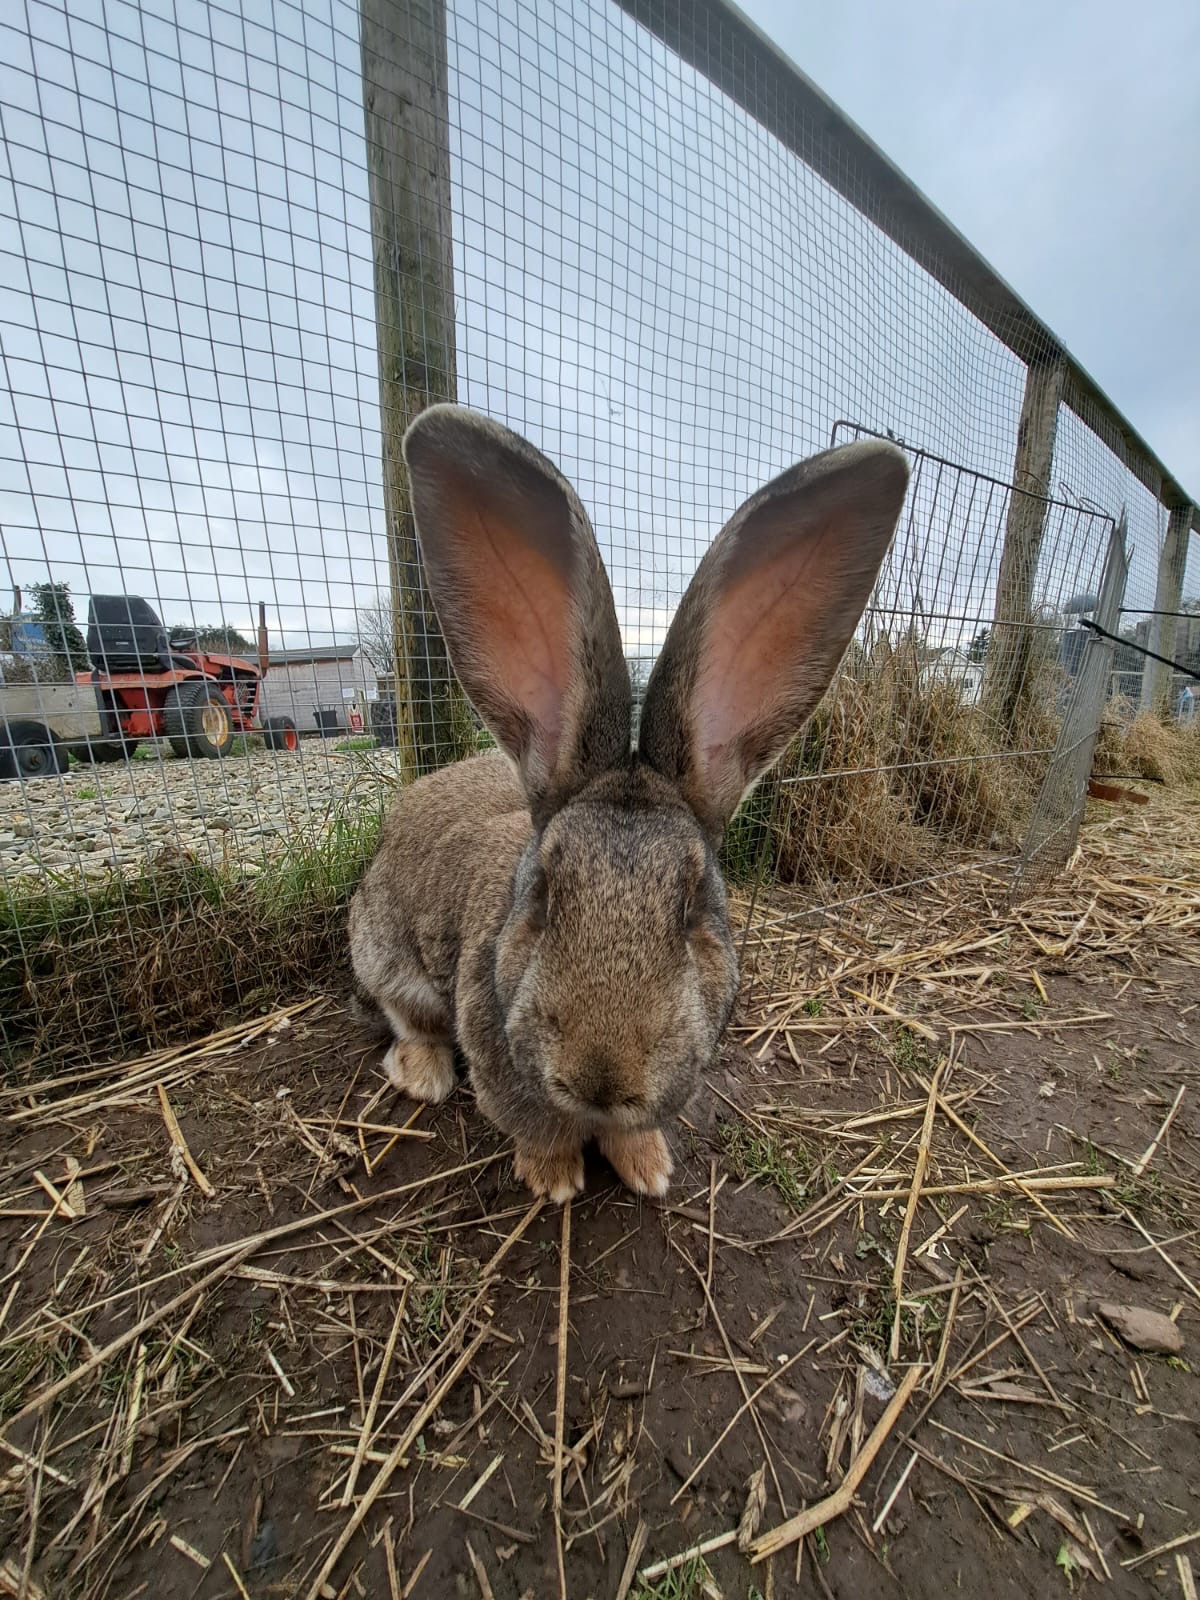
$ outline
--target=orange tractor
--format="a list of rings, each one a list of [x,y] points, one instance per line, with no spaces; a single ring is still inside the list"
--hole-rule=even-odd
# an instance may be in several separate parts
[[[93,671],[76,675],[77,686],[93,688],[100,717],[100,738],[90,737],[80,755],[95,762],[128,759],[141,739],[166,737],[177,756],[219,758],[228,752],[235,734],[262,731],[269,749],[294,751],[298,748],[297,728],[289,717],[274,717],[258,723],[262,683],[267,667],[265,623],[260,609],[258,662],[200,649],[195,634],[179,628],[168,632],[149,603],[139,596],[91,596],[86,640]]]

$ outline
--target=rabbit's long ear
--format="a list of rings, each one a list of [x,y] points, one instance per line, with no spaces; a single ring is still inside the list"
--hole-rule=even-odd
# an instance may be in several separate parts
[[[417,530],[431,594],[455,670],[478,712],[519,770],[536,824],[540,825],[589,779],[630,757],[631,690],[610,586],[589,520],[571,486],[533,446],[507,429],[465,409],[441,404],[423,411],[408,429],[404,443]]]
[[[751,785],[774,762],[817,705],[839,663],[869,597],[903,503],[909,473],[902,452],[885,443],[861,442],[823,453],[789,470],[760,490],[735,513],[704,556],[676,614],[647,687],[638,743],[645,761],[676,783],[703,826],[718,835]]]

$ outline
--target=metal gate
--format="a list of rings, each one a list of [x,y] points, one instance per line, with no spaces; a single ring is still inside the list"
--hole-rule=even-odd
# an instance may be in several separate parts
[[[851,422],[839,421],[832,430],[833,445],[864,437],[889,437],[910,460],[910,486],[893,544],[846,660],[814,721],[748,803],[753,815],[734,843],[751,838],[758,848],[756,876],[742,909],[746,974],[751,988],[772,988],[829,945],[829,931],[840,926],[853,943],[898,896],[946,895],[952,880],[985,879],[1008,894],[1024,891],[1068,859],[1083,811],[1091,757],[1103,710],[1111,646],[1079,623],[1082,614],[1114,630],[1125,582],[1124,532],[1099,508],[1073,500],[1044,498],[1031,611],[1022,623],[997,623],[997,585],[1012,501],[1034,499],[1010,484]],[[1031,642],[1022,656],[1021,719],[1002,715],[985,679],[998,626],[1021,626]],[[871,725],[859,743],[844,734],[853,716]],[[864,820],[873,807],[879,824]]]

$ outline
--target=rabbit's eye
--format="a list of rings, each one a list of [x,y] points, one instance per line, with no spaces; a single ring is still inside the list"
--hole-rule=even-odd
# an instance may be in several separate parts
[[[527,902],[527,915],[534,927],[542,929],[546,926],[549,904],[549,886],[545,873],[539,869],[536,874],[530,889]]]
[[[699,928],[703,920],[706,907],[706,900],[702,883],[685,895],[683,905],[683,928],[686,933],[692,933]]]

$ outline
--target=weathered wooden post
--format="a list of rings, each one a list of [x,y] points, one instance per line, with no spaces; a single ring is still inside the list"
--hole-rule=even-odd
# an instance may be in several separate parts
[[[446,18],[444,0],[360,0],[362,76],[373,247],[384,487],[397,702],[397,745],[407,777],[414,777],[467,753],[473,745],[471,716],[450,664],[423,575],[401,445],[409,421],[430,403],[455,399],[456,379]]]
[[[1148,648],[1163,657],[1175,659],[1179,620],[1175,614],[1181,610],[1182,592],[1194,506],[1184,503],[1170,508],[1166,536],[1160,558],[1156,582],[1155,609],[1148,632]],[[1172,670],[1165,663],[1146,658],[1139,709],[1161,716],[1169,713]]]
[[[1045,529],[1046,500],[1050,490],[1059,406],[1065,377],[1065,363],[1058,355],[1029,361],[1013,471],[1014,490],[1010,501],[996,590],[993,628],[985,668],[983,700],[1002,729],[1010,736],[1016,731],[1022,695],[1031,659],[1034,636],[1033,598],[1039,557]]]

